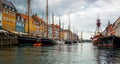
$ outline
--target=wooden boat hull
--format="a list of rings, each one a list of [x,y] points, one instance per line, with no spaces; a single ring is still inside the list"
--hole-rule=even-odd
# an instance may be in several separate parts
[[[52,39],[42,38],[41,40],[40,38],[39,44],[40,42],[42,46],[52,46],[57,45],[57,42],[56,41]]]
[[[18,37],[18,41],[20,45],[24,44],[25,45],[31,45],[38,42],[38,39],[37,38],[25,37]]]
[[[120,47],[120,37],[114,36],[107,36],[109,37],[105,37],[99,38],[99,42],[98,42],[97,46],[108,47]]]
[[[70,41],[65,41],[65,44],[72,44],[74,42]]]

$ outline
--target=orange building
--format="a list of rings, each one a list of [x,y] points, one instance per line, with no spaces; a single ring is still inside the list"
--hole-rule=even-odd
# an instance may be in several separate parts
[[[44,31],[45,31],[44,28],[44,23],[43,19],[40,18],[36,15],[38,14],[36,14],[31,17],[34,19],[36,27],[36,32],[37,36],[42,37],[43,37]]]
[[[0,0],[0,18],[1,16],[0,24],[0,28],[6,30],[11,31],[11,32],[15,31],[15,25],[16,17],[16,13],[17,11],[15,7],[10,1],[4,0]]]
[[[31,17],[29,17],[29,32],[31,36],[36,36],[36,27],[34,19]],[[28,16],[24,14],[20,15],[24,18],[25,22],[25,32],[28,33]]]

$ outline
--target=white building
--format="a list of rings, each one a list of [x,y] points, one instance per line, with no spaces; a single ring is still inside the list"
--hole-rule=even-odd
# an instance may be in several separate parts
[[[72,38],[72,32],[69,30],[64,30],[64,40],[71,40]]]

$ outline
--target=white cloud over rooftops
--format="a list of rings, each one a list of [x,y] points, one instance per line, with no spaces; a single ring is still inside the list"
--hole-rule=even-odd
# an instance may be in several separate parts
[[[96,19],[98,18],[98,14],[101,21],[101,29],[104,30],[106,26],[108,21],[112,22],[111,23],[115,22],[115,21],[120,15],[119,10],[120,12],[120,1],[118,0],[48,0],[49,2],[49,15],[52,15],[53,12],[55,16],[55,23],[58,24],[58,18],[60,15],[62,23],[64,23],[66,29],[68,25],[68,16],[67,16],[69,13],[71,20],[71,30],[73,30],[72,28],[73,26],[76,30],[80,31],[83,31],[84,33],[84,39],[88,39],[92,36],[89,36],[94,33],[96,26]],[[44,0],[30,0],[32,1],[31,4],[32,13],[38,13],[39,16],[42,16],[42,12],[43,10],[45,14],[46,1]],[[19,12],[24,12],[26,11],[25,7],[27,7],[27,0],[8,0],[13,2],[17,8]]]

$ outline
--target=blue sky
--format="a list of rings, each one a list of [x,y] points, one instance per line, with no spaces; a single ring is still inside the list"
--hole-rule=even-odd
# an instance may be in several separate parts
[[[118,0],[48,0],[49,2],[49,17],[51,21],[51,16],[53,12],[55,16],[55,23],[58,24],[59,16],[61,17],[61,22],[64,23],[65,27],[66,28],[67,28],[69,19],[68,18],[68,14],[70,15],[71,21],[71,29],[73,32],[77,32],[77,31],[79,32],[83,31],[84,40],[85,39],[89,39],[94,32],[96,27],[96,21],[98,17],[98,15],[101,21],[101,29],[104,30],[109,20],[111,23],[115,22],[115,21],[120,15],[119,10],[120,12],[120,1]],[[36,13],[40,16],[38,17],[42,17],[42,14],[43,10],[45,14],[45,8],[46,10],[45,6],[46,4],[45,2],[47,1],[43,0],[31,0],[31,14],[35,14]],[[27,5],[27,0],[10,0],[8,1],[12,1],[15,5],[19,12],[24,13],[25,13],[27,8],[26,9]],[[73,27],[76,30],[76,31],[73,31]],[[79,33],[78,33],[79,35],[81,34]]]

